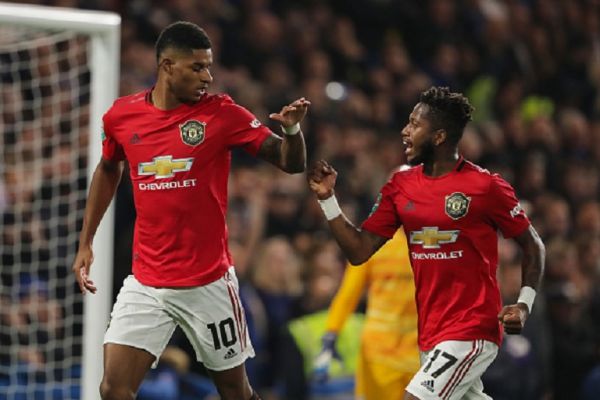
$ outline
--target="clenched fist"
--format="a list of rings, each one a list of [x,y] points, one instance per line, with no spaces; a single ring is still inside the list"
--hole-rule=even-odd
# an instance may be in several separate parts
[[[524,326],[525,322],[529,315],[529,311],[527,305],[520,303],[515,304],[503,307],[503,308],[498,316],[498,318],[503,325],[504,329],[507,334],[520,334]]]
[[[326,161],[322,160],[316,162],[312,168],[307,172],[307,178],[310,188],[317,196],[320,201],[331,197],[334,193],[334,189],[337,176],[337,173],[333,167],[329,165]]]

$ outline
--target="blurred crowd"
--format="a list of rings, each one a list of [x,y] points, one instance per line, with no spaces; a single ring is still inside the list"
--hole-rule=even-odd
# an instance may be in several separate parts
[[[439,0],[417,1],[371,0],[294,1],[274,0],[131,0],[56,0],[36,3],[116,11],[123,17],[120,94],[125,96],[153,85],[156,65],[153,44],[162,28],[175,20],[189,20],[203,27],[211,37],[215,59],[211,92],[225,92],[277,132],[279,127],[269,123],[268,115],[301,95],[313,102],[303,126],[310,160],[325,159],[339,171],[336,194],[347,217],[359,224],[367,215],[390,170],[404,162],[400,132],[421,91],[437,84],[465,93],[476,108],[473,122],[467,127],[459,149],[466,158],[501,175],[514,186],[530,218],[547,246],[545,282],[524,335],[507,337],[497,360],[483,378],[488,393],[495,399],[597,399],[600,362],[600,3],[596,0]],[[320,208],[309,192],[303,175],[289,176],[236,150],[232,162],[228,218],[230,242],[257,357],[248,363],[250,378],[265,399],[299,399],[289,372],[290,348],[289,322],[327,309],[340,281],[346,263],[327,229]],[[125,178],[118,191],[115,239],[115,291],[130,272],[134,214],[129,181]],[[202,386],[202,369],[196,364],[179,360],[193,353],[178,331],[171,346],[184,350],[163,360],[177,374],[173,384],[191,386],[211,396],[210,385]],[[520,254],[510,241],[501,240],[499,278],[504,301],[514,302],[520,289]],[[1,185],[8,194],[15,180],[7,175]],[[22,131],[13,140],[26,141],[28,136]],[[5,196],[5,204],[18,201]],[[198,379],[185,378],[192,371]]]

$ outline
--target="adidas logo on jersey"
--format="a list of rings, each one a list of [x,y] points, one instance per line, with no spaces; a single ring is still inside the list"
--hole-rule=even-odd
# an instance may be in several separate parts
[[[226,360],[230,359],[237,355],[237,353],[233,348],[229,348],[227,352],[224,357],[225,361]]]
[[[130,144],[136,144],[140,142],[141,140],[138,134],[139,133],[134,133],[130,140]]]
[[[428,380],[421,382],[421,386],[425,387],[428,390],[433,393],[434,391],[434,380],[432,379],[430,380]]]

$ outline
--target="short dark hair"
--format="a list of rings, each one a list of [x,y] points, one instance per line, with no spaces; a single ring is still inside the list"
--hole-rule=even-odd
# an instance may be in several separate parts
[[[429,106],[429,109],[426,117],[430,120],[434,129],[444,129],[448,134],[448,138],[452,144],[456,144],[460,141],[464,129],[466,125],[472,118],[473,107],[462,93],[451,92],[448,87],[432,87],[420,94],[420,102]]]
[[[212,47],[210,39],[204,30],[197,25],[190,22],[178,21],[167,26],[160,34],[155,45],[157,61],[158,62],[163,51],[169,48],[174,48],[176,49],[190,52],[195,49],[209,49]]]

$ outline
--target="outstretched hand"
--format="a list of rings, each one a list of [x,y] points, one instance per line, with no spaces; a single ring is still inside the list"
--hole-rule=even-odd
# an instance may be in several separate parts
[[[498,316],[499,321],[503,324],[504,329],[507,334],[520,334],[529,315],[529,311],[527,305],[521,303],[517,303],[517,304],[505,306],[503,308]]]
[[[84,296],[88,290],[92,294],[96,293],[97,289],[93,282],[89,277],[90,268],[94,258],[91,246],[86,247],[80,247],[73,263],[72,270],[79,285],[81,291]]]
[[[296,100],[290,104],[283,107],[279,113],[272,113],[268,116],[273,120],[277,121],[284,127],[290,127],[301,121],[305,116],[307,114],[308,108],[311,103],[303,97]]]
[[[337,171],[324,160],[321,160],[316,162],[312,168],[307,172],[307,178],[310,188],[317,196],[321,200],[327,199],[333,195],[337,176]]]

